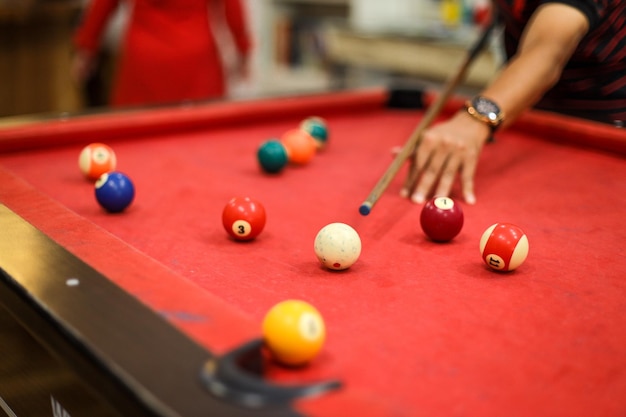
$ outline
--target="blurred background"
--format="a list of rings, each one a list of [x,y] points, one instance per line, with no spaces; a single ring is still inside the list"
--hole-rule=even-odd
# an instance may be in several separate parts
[[[251,58],[250,75],[246,81],[230,79],[228,99],[237,99],[289,94],[299,94],[402,82],[437,87],[459,64],[466,50],[477,36],[489,13],[487,0],[243,0],[254,46]],[[128,7],[122,7],[107,28],[97,71],[86,85],[78,85],[71,75],[70,69],[73,51],[72,37],[88,0],[0,0],[0,118],[4,121],[44,114],[70,114],[106,110],[109,90],[128,15]],[[493,77],[503,60],[498,36],[476,61],[460,91],[470,94],[484,85]],[[226,68],[233,64],[234,49],[226,31],[217,24],[214,29],[222,49]]]

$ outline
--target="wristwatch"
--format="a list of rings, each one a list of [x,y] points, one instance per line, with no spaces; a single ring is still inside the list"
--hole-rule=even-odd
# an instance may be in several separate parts
[[[465,106],[467,113],[477,120],[485,124],[490,128],[492,133],[497,129],[504,119],[504,113],[495,102],[483,96],[476,96],[465,103]]]

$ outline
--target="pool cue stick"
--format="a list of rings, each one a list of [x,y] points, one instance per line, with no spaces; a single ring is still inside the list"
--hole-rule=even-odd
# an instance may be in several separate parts
[[[368,215],[373,207],[400,169],[407,158],[413,154],[422,134],[439,114],[444,105],[448,100],[454,90],[464,78],[470,66],[483,48],[496,24],[497,19],[493,18],[489,24],[485,28],[476,42],[468,51],[457,71],[449,77],[444,86],[443,92],[438,96],[436,100],[427,110],[424,116],[401,150],[396,156],[388,168],[362,204],[358,210],[363,216]]]

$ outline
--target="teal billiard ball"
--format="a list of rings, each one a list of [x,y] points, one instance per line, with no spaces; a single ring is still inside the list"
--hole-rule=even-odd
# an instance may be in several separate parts
[[[270,139],[260,145],[257,151],[257,157],[259,164],[263,170],[268,173],[277,173],[283,170],[288,163],[288,154],[286,149],[280,141],[276,139]]]
[[[113,213],[123,212],[133,201],[135,195],[135,191],[133,183],[128,176],[120,172],[115,171],[102,174],[95,183],[95,194],[97,202],[107,211]]]
[[[319,150],[320,149],[326,146],[329,136],[328,128],[327,124],[325,120],[319,117],[309,117],[304,120],[300,123],[300,128],[310,134],[316,141]]]

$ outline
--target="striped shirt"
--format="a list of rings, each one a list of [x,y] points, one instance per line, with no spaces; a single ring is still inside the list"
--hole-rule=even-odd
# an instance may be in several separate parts
[[[564,69],[559,82],[545,94],[535,107],[618,125],[626,121],[626,0],[494,0],[500,17],[505,25],[504,44],[507,55],[511,58],[515,53],[524,29],[534,11],[540,6],[547,3],[562,3],[577,8],[587,17],[589,24],[589,31],[582,40]]]

